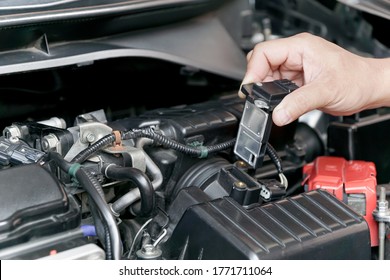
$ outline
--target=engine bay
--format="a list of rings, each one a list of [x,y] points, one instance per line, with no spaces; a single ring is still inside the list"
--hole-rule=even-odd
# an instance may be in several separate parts
[[[199,22],[216,28],[224,25],[223,44],[228,34],[242,52],[240,59],[257,42],[304,31],[310,31],[333,39],[344,46],[372,56],[388,56],[388,49],[380,36],[368,43],[367,21],[357,17],[361,13],[354,11],[345,16],[342,3],[332,7],[336,18],[355,16],[348,35],[337,33],[331,23],[330,9],[317,1],[230,1],[210,14],[169,26],[166,30],[145,28],[145,41],[159,33],[160,51],[121,53],[114,58],[111,51],[125,44],[120,39],[121,33],[92,42],[71,42],[65,56],[72,57],[72,48],[78,44],[78,59],[86,48],[92,54],[103,54],[101,59],[91,60],[89,55],[83,60],[61,65],[58,51],[63,43],[46,44],[56,57],[50,67],[42,67],[41,61],[19,62],[32,50],[16,51],[4,50],[2,56],[20,53],[13,63],[7,62],[0,77],[2,134],[0,141],[0,259],[89,259],[112,260],[159,260],[284,259],[371,260],[390,259],[389,160],[390,148],[385,137],[390,129],[390,110],[383,108],[364,111],[350,116],[334,117],[319,111],[310,112],[291,124],[281,127],[273,125],[270,116],[275,102],[296,88],[289,80],[279,80],[267,83],[243,85],[249,97],[245,100],[237,95],[245,65],[242,60],[225,61],[211,67],[204,61],[196,60],[196,53],[191,57],[172,57],[161,38],[182,27],[188,25],[201,35]],[[239,40],[228,18],[236,10],[243,16]],[[141,50],[140,31],[122,36]],[[258,103],[253,95],[256,90],[262,94],[271,92],[270,104]],[[199,48],[210,51],[210,57],[218,52],[219,44],[214,51],[209,36]],[[316,7],[323,17],[320,21],[307,17],[308,7]],[[238,51],[226,45],[227,58]],[[279,17],[283,10],[284,21]]]

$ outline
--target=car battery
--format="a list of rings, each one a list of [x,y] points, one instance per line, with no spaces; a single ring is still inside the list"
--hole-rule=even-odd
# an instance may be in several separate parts
[[[309,191],[317,189],[322,189],[328,191],[364,217],[368,224],[370,229],[371,246],[378,246],[378,225],[372,214],[376,207],[377,196],[376,191],[377,182],[376,177],[376,168],[373,162],[354,160],[347,160],[343,157],[321,156],[316,158],[313,162],[307,164],[303,167],[305,191]]]

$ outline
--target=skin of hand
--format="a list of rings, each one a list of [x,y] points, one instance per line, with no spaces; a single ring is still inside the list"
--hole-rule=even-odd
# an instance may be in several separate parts
[[[390,58],[372,58],[360,56],[322,38],[308,33],[301,33],[287,38],[276,39],[259,43],[247,55],[247,71],[241,84],[270,81],[278,79],[289,79],[300,87],[286,96],[273,112],[273,122],[280,127],[295,120],[305,113],[315,109],[318,109],[335,116],[350,115],[365,109],[376,108],[390,105]],[[244,97],[243,93],[239,92],[239,97]]]

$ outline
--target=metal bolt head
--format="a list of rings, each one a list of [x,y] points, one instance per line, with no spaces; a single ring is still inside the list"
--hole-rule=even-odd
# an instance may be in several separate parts
[[[141,249],[136,252],[138,259],[148,260],[157,259],[161,259],[162,253],[162,251],[151,244],[145,244]]]
[[[247,184],[241,181],[235,181],[234,183],[234,187],[238,189],[243,189],[247,188]]]
[[[239,168],[246,168],[248,167],[247,163],[241,160],[237,161],[236,160],[235,165]]]
[[[87,141],[91,143],[95,141],[96,137],[95,134],[91,133],[88,133],[85,138],[86,138]]]
[[[141,248],[143,249],[141,249],[143,254],[148,255],[154,255],[154,254],[156,250],[156,249],[153,245],[149,244],[146,244],[146,245]]]
[[[388,202],[386,201],[378,201],[377,204],[379,211],[385,211],[389,209],[388,204]]]
[[[9,139],[11,139],[13,137],[21,138],[21,132],[19,128],[20,127],[14,126],[16,125],[12,125],[7,127],[3,130],[3,136],[4,136]]]
[[[41,143],[43,151],[47,152],[47,151],[51,150],[55,150],[56,149],[59,142],[59,141],[56,135],[52,134],[47,134],[49,135],[45,135],[42,140]]]
[[[19,141],[19,137],[15,136],[11,136],[9,139],[10,142],[13,143],[18,143]]]

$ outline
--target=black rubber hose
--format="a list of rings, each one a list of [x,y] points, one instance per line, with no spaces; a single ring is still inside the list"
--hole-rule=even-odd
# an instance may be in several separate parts
[[[143,128],[143,129],[125,132],[122,135],[122,139],[126,140],[127,139],[131,139],[145,137],[151,139],[155,141],[159,144],[167,148],[171,148],[182,153],[192,156],[200,158],[206,158],[209,154],[218,152],[229,148],[234,146],[236,139],[232,139],[226,142],[211,146],[206,146],[194,147],[183,144],[166,137],[164,135],[156,133],[152,128]]]
[[[116,138],[115,134],[108,134],[89,146],[74,157],[71,161],[71,163],[81,163],[83,162],[90,157],[95,153],[103,148],[107,147],[107,146],[112,144],[115,140]]]
[[[69,169],[71,168],[72,164],[66,161],[59,153],[50,151],[48,154],[48,158],[56,163],[59,168],[67,173],[68,173]]]
[[[155,204],[155,192],[152,184],[150,180],[145,173],[136,168],[130,167],[123,167],[111,164],[103,167],[101,172],[111,179],[124,181],[128,181],[132,183],[139,189],[140,193],[141,206],[140,213],[136,213],[142,216],[148,216],[153,212]],[[120,212],[123,208],[121,204],[113,203],[112,207],[115,212]]]
[[[71,169],[73,174],[95,204],[102,218],[102,222],[107,225],[108,229],[108,233],[110,237],[111,242],[109,243],[112,247],[112,253],[113,259],[120,259],[122,252],[121,241],[119,231],[114,218],[104,198],[104,194],[102,193],[102,189],[100,184],[94,176],[80,166],[76,166],[64,160],[62,156],[55,152],[49,152],[49,159],[54,160],[59,167],[65,172],[70,173]]]

